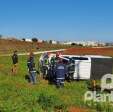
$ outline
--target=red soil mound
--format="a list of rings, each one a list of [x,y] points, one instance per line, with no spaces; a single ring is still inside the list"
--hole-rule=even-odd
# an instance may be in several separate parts
[[[69,112],[89,112],[89,110],[81,108],[75,107],[71,107],[69,110]]]
[[[68,54],[73,55],[100,55],[113,56],[113,48],[69,48],[71,49],[66,49],[68,50],[64,51],[64,54],[67,54],[70,55]]]

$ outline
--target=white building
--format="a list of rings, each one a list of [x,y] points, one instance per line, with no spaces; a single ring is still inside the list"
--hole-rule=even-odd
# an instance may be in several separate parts
[[[62,42],[62,44],[66,45],[70,45],[74,42],[68,41],[70,42]]]
[[[74,44],[86,46],[98,46],[99,43],[94,41],[68,41],[70,42],[65,42],[62,44],[66,45],[70,45],[74,43]]]
[[[44,41],[40,39],[39,40],[38,38],[38,42],[41,43]]]
[[[53,40],[52,41],[51,40],[52,44],[57,44],[57,41]]]
[[[28,42],[32,42],[32,39],[25,38],[25,41]]]

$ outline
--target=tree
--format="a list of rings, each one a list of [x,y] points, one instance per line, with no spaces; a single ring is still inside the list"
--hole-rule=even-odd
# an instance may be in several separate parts
[[[49,40],[49,44],[52,44],[52,40]]]
[[[72,46],[77,46],[77,44],[75,43],[71,43]]]
[[[78,44],[78,46],[83,47],[83,44]]]
[[[37,42],[39,40],[36,38],[32,38],[32,42]]]
[[[21,39],[25,42],[26,41],[25,38],[23,38]]]

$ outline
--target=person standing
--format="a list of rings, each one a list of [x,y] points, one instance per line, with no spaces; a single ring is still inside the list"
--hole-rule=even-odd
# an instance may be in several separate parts
[[[27,65],[29,74],[30,81],[32,84],[36,84],[36,70],[34,60],[34,54],[31,52],[27,61]]]
[[[18,67],[17,69],[18,65],[18,58],[17,51],[14,51],[13,55],[12,56],[13,67],[12,68],[12,72],[14,75],[17,74],[17,73],[18,69],[17,71]]]
[[[56,60],[55,61],[56,57],[54,56],[53,56],[50,61],[50,64],[48,76],[50,84],[54,83],[55,79],[54,68],[55,68]]]
[[[46,79],[48,76],[49,64],[49,59],[47,58],[45,58],[43,64],[43,79]]]
[[[55,61],[56,57],[54,56],[53,56],[50,61],[51,66],[55,66],[56,60]]]
[[[67,68],[65,64],[64,65],[62,59],[59,59],[58,65],[57,63],[54,71],[55,71],[56,82],[56,86],[59,88],[60,87],[64,87],[64,84],[65,76],[67,73]]]

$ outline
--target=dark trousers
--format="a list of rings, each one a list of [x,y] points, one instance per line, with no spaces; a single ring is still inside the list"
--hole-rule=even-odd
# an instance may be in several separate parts
[[[51,66],[49,70],[48,71],[48,75],[49,83],[51,84],[55,82],[55,75],[54,70],[54,66]]]
[[[64,78],[56,78],[56,85],[59,89],[59,87],[64,87]]]
[[[48,74],[48,67],[47,66],[43,66],[43,78],[46,78]]]
[[[36,72],[30,72],[30,82],[34,84],[36,83]]]

